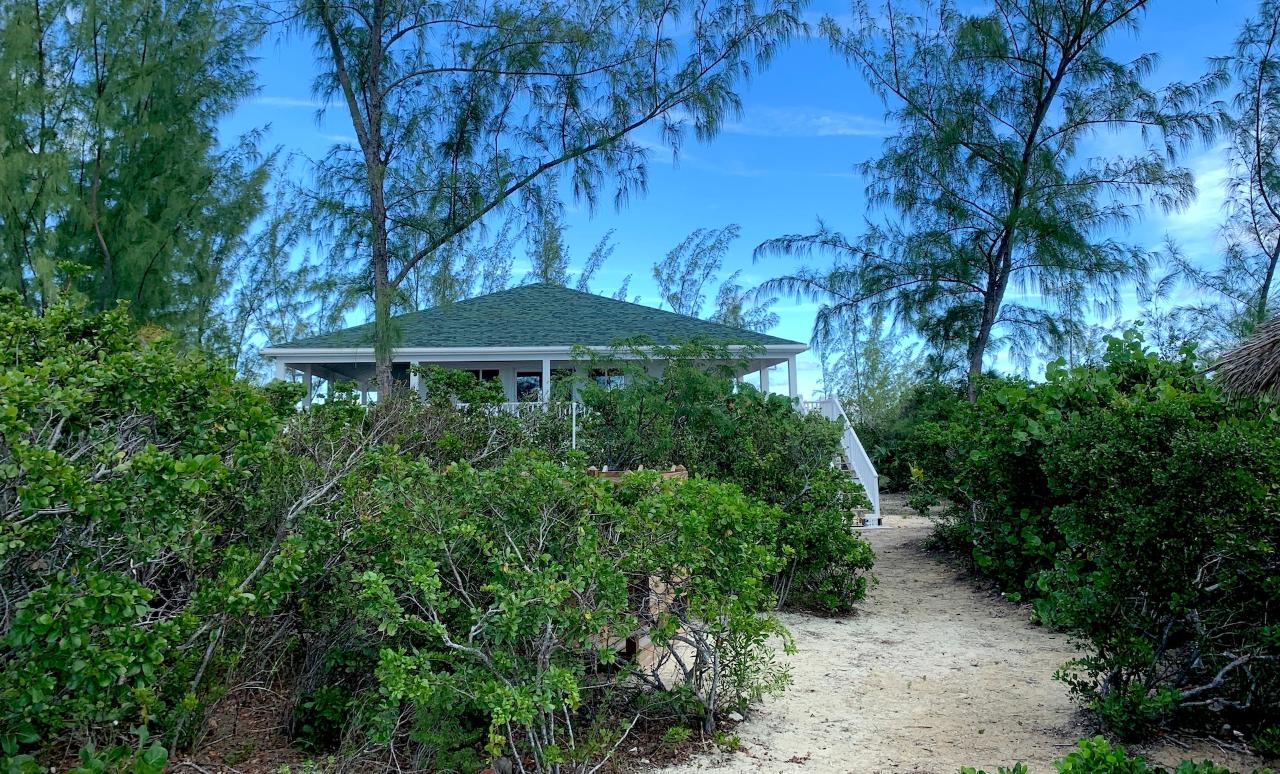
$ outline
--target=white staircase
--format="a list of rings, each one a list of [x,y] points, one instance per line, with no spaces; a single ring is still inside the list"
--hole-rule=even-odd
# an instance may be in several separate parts
[[[862,485],[871,504],[870,512],[863,514],[863,527],[882,527],[878,479],[878,474],[837,398],[827,397],[816,401],[802,401],[801,406],[802,410],[820,414],[830,420],[841,424],[843,428],[841,443],[841,458],[837,463],[842,468],[849,471]]]

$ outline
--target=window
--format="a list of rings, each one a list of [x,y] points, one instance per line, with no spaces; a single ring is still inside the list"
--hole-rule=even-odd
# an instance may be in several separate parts
[[[591,377],[596,384],[606,389],[614,389],[624,386],[625,379],[621,371],[617,369],[596,369],[591,372]]]
[[[542,397],[542,373],[538,371],[516,372],[516,397],[518,401],[540,401]]]
[[[498,369],[467,369],[466,372],[470,374],[479,381],[492,381],[500,379]]]

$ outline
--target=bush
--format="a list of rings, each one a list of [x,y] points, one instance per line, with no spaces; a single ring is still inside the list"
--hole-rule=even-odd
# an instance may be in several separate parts
[[[272,396],[235,379],[230,369],[199,355],[179,353],[169,340],[147,341],[135,334],[124,310],[91,316],[72,303],[57,304],[38,316],[6,291],[0,298],[0,345],[6,353],[0,376],[0,634],[0,748],[9,757],[36,744],[53,751],[80,740],[111,751],[131,740],[127,730],[137,727],[173,738],[203,695],[204,647],[190,647],[203,622],[235,614],[256,601],[236,586],[245,565],[270,541],[270,526],[254,510],[257,470],[270,455],[288,397]]]
[[[875,463],[880,476],[880,491],[895,492],[910,492],[920,470],[940,471],[936,455],[946,450],[933,437],[937,430],[954,422],[968,407],[965,385],[926,380],[912,387],[894,416],[879,424],[858,423],[855,428],[864,446]]]
[[[252,685],[282,698],[281,723],[302,749],[337,751],[354,766],[394,757],[424,769],[476,770],[505,756],[537,771],[589,769],[609,755],[637,721],[713,730],[715,717],[782,688],[788,676],[774,658],[791,640],[773,614],[779,582],[828,606],[847,605],[864,593],[871,552],[846,526],[859,492],[829,468],[832,427],[752,392],[728,393],[719,382],[691,383],[689,417],[666,449],[693,450],[701,475],[685,482],[639,472],[613,485],[587,474],[584,457],[570,449],[568,418],[551,412],[518,417],[495,409],[493,391],[457,374],[430,373],[431,401],[396,393],[369,407],[340,390],[302,412],[294,385],[251,386],[216,361],[133,331],[123,310],[95,316],[69,302],[35,313],[7,294],[0,303],[0,557],[0,770],[36,771],[78,755],[82,771],[161,770],[168,757],[214,727],[204,722]]]
[[[583,399],[594,415],[586,443],[590,457],[622,468],[685,466],[693,476],[738,484],[744,492],[780,508],[785,515],[775,551],[784,564],[773,582],[778,603],[814,608],[829,613],[846,612],[865,596],[874,559],[870,546],[853,530],[860,524],[856,509],[870,507],[861,486],[847,474],[833,470],[832,462],[840,452],[841,427],[817,415],[799,413],[786,397],[762,394],[747,385],[735,385],[730,375],[744,365],[726,351],[694,344],[676,348],[659,348],[654,352],[630,350],[631,358],[606,361],[629,376],[627,387],[610,389],[588,384]],[[665,364],[658,376],[650,357],[661,358]]]
[[[976,402],[944,426],[928,426],[936,450],[925,490],[948,503],[938,521],[938,537],[969,555],[977,571],[997,580],[1012,598],[1031,597],[1039,620],[1073,631],[1089,652],[1059,673],[1078,697],[1118,734],[1140,736],[1168,723],[1230,723],[1264,738],[1280,719],[1280,640],[1274,625],[1280,527],[1276,482],[1280,481],[1280,417],[1264,404],[1225,398],[1201,372],[1190,350],[1174,362],[1146,352],[1137,334],[1111,340],[1102,364],[1069,370],[1051,363],[1045,383],[1036,385],[1010,380],[985,380]]]
[[[638,701],[634,694],[645,687],[666,695],[672,712],[709,728],[716,712],[738,708],[780,686],[785,674],[773,662],[769,638],[786,632],[765,610],[773,605],[767,576],[777,568],[771,553],[780,513],[745,497],[736,487],[704,481],[665,481],[639,473],[617,487],[587,475],[581,464],[565,467],[538,455],[517,454],[489,471],[458,464],[439,470],[391,450],[371,455],[352,481],[371,476],[371,497],[323,527],[326,534],[341,537],[341,554],[326,567],[327,583],[311,596],[306,663],[318,665],[305,679],[309,696],[345,697],[332,714],[346,720],[340,741],[353,756],[365,747],[399,746],[437,767],[474,759],[474,743],[481,742],[488,756],[520,758],[538,769],[597,760],[611,749],[627,726],[618,726],[618,710]],[[627,659],[628,641],[653,643],[652,658]]]

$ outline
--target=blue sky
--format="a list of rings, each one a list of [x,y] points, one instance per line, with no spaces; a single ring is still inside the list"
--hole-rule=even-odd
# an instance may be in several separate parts
[[[786,271],[788,263],[775,259],[753,264],[752,248],[769,237],[811,230],[818,218],[855,235],[865,219],[864,185],[853,166],[876,155],[884,137],[883,107],[854,71],[817,39],[798,41],[780,54],[770,68],[743,88],[744,114],[709,144],[689,142],[674,165],[669,153],[655,152],[649,164],[649,191],[618,212],[607,204],[593,214],[571,205],[566,240],[571,256],[582,261],[605,232],[613,228],[617,248],[592,285],[594,290],[611,292],[631,273],[631,293],[650,305],[659,303],[650,267],[694,228],[740,224],[742,235],[726,259],[726,274],[741,268],[747,285]],[[315,158],[353,133],[340,105],[329,108],[321,120],[310,91],[314,61],[309,42],[293,37],[270,39],[259,51],[260,92],[224,122],[222,129],[229,138],[256,127],[267,127],[266,144]],[[1154,0],[1137,36],[1125,34],[1112,39],[1112,54],[1119,57],[1157,51],[1161,63],[1150,84],[1193,79],[1205,71],[1207,58],[1226,53],[1242,22],[1257,8],[1254,0]],[[1154,248],[1169,234],[1194,259],[1208,264],[1217,260],[1216,228],[1221,216],[1223,157],[1220,149],[1195,148],[1184,161],[1196,174],[1200,197],[1189,210],[1171,216],[1152,211],[1127,237]],[[815,307],[783,298],[775,307],[782,321],[773,334],[808,342]],[[818,387],[817,361],[805,356],[800,371],[802,388],[807,394]],[[847,13],[848,5],[839,1],[814,3],[808,16]],[[1124,139],[1102,137],[1092,152],[1100,153]],[[517,256],[515,276],[520,277],[522,256]]]

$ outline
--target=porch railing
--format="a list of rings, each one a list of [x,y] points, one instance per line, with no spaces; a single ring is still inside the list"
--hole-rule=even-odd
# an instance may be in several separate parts
[[[566,401],[518,401],[492,404],[478,407],[490,415],[505,413],[521,418],[538,415],[551,416],[557,419],[568,419],[571,423],[571,448],[577,449],[578,419],[586,414],[587,409],[581,403]],[[459,408],[466,408],[469,404],[459,402],[454,404]]]
[[[844,457],[852,469],[855,476],[862,485],[872,506],[873,524],[879,524],[881,519],[878,474],[855,431],[839,400],[833,397],[827,397],[816,401],[801,401],[801,409],[807,412],[818,413],[832,421],[842,423],[843,429],[841,444]]]

